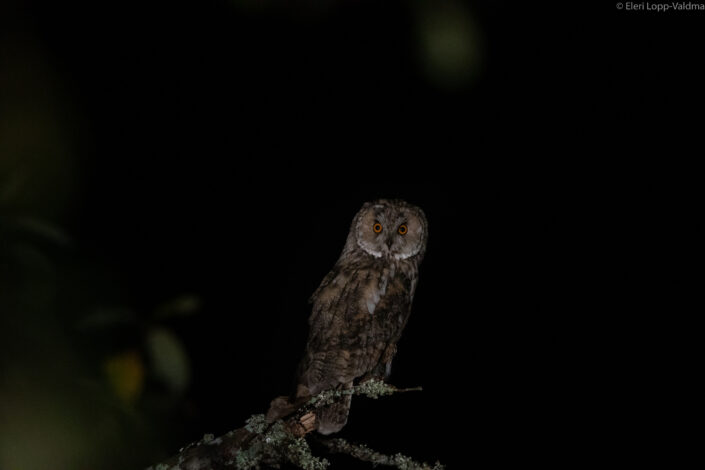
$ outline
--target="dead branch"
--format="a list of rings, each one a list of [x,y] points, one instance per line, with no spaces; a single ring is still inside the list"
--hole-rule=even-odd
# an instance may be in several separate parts
[[[320,438],[316,441],[326,447],[329,452],[346,454],[363,461],[369,462],[378,465],[391,466],[406,470],[439,470],[444,467],[437,461],[433,467],[426,463],[419,463],[408,457],[401,454],[387,455],[377,452],[364,445],[354,444],[340,438],[326,439]]]
[[[181,449],[178,454],[159,464],[150,467],[146,470],[209,470],[232,469],[244,470],[257,469],[263,466],[277,467],[285,462],[306,470],[325,470],[329,464],[327,460],[313,455],[305,436],[317,429],[316,409],[334,402],[344,395],[364,395],[374,399],[384,396],[412,391],[420,391],[421,387],[399,389],[393,386],[377,380],[370,380],[346,390],[335,390],[325,391],[310,399],[289,416],[269,424],[262,414],[250,416],[245,426],[229,432],[217,438],[207,434],[200,440]],[[341,439],[319,440],[331,452],[348,454],[359,459],[377,464],[388,465],[407,470],[437,470],[442,468],[439,463],[432,468],[426,464],[420,464],[403,455],[386,456],[372,451],[364,446],[350,444]]]

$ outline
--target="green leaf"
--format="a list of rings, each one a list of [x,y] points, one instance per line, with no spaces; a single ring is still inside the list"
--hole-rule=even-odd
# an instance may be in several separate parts
[[[197,313],[201,307],[201,300],[198,296],[191,294],[184,294],[158,305],[155,314],[156,318],[164,318],[180,316],[188,316]]]
[[[149,332],[147,339],[147,348],[151,363],[152,371],[156,378],[162,381],[174,394],[180,394],[185,391],[190,381],[191,375],[190,363],[186,351],[178,337],[170,330],[166,328],[155,328]]]

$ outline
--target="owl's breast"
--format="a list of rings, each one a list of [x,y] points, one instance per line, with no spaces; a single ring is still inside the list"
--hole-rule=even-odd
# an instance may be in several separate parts
[[[415,278],[414,273],[394,265],[344,265],[338,264],[324,280],[312,297],[313,308],[310,320],[310,330],[306,356],[302,362],[300,380],[313,394],[320,390],[353,380],[379,366],[385,351],[392,351],[402,331],[409,316]]]
[[[386,323],[389,318],[395,319],[402,315],[408,314],[413,295],[414,275],[396,263],[376,263],[369,265],[338,265],[327,277],[312,297],[313,307],[311,326],[315,326],[318,331],[336,336],[336,331],[341,332],[350,328],[356,333]]]

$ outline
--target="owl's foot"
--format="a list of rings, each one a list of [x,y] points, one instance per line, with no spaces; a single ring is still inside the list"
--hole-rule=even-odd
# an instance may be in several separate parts
[[[304,427],[305,433],[311,432],[316,429],[317,425],[316,415],[312,412],[308,412],[299,419],[299,423]]]
[[[289,420],[287,424],[289,430],[293,435],[297,437],[301,437],[317,429],[318,423],[314,412],[308,412],[295,421]]]

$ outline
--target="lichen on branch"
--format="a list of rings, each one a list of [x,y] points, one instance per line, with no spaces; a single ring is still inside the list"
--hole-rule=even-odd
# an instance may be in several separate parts
[[[420,387],[400,389],[378,380],[369,380],[345,390],[329,390],[320,393],[301,406],[292,416],[268,424],[264,414],[256,414],[247,419],[245,426],[229,432],[217,438],[208,433],[200,440],[181,449],[179,453],[163,463],[148,468],[147,470],[206,470],[225,469],[252,470],[270,467],[278,467],[282,464],[288,463],[304,470],[325,470],[330,464],[326,458],[314,456],[305,436],[316,427],[302,426],[302,420],[315,413],[316,409],[329,404],[346,395],[362,395],[375,399],[384,396],[411,391],[421,391]],[[444,468],[439,462],[433,466],[415,461],[409,457],[399,454],[388,456],[374,451],[363,445],[351,444],[341,438],[331,439],[318,438],[317,441],[332,453],[344,453],[360,460],[375,464],[395,467],[401,470],[440,470]]]
[[[376,379],[371,379],[355,385],[349,389],[339,390],[326,390],[311,398],[304,407],[307,411],[312,408],[318,408],[333,403],[339,398],[348,395],[363,395],[369,398],[376,399],[382,396],[388,396],[397,393],[412,391],[421,391],[422,387],[416,387],[400,389],[392,385]]]
[[[392,466],[402,470],[443,470],[444,466],[437,462],[432,466],[426,463],[421,463],[416,461],[409,457],[399,453],[392,455],[388,455],[382,454],[371,449],[365,445],[351,443],[341,438],[335,438],[331,439],[320,439],[317,441],[327,448],[330,453],[343,453],[364,461],[379,465]]]

